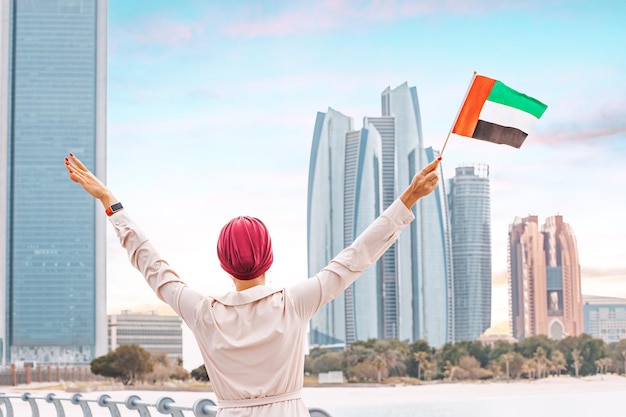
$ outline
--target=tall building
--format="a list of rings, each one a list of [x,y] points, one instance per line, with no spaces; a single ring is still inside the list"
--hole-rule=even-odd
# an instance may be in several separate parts
[[[563,222],[562,216],[558,215],[548,218],[540,231],[537,215],[524,218],[516,218],[509,228],[509,283],[511,328],[513,336],[518,339],[542,334],[554,339],[559,339],[569,336],[577,336],[583,332],[583,315],[580,268],[576,240],[572,229],[569,224]]]
[[[489,167],[485,165],[456,167],[455,176],[450,182],[449,197],[454,285],[455,340],[477,340],[481,334],[491,326],[491,290],[492,286],[491,263],[491,229]]]
[[[584,332],[594,338],[601,339],[607,343],[612,343],[617,342],[626,338],[626,299],[614,297],[583,295]]]
[[[423,149],[417,90],[405,83],[394,89],[386,88],[381,95],[382,115],[375,117],[364,117],[362,129],[354,130],[352,119],[332,109],[318,113],[313,136],[309,174],[307,218],[308,256],[309,275],[313,276],[342,249],[350,244],[409,184],[415,174],[439,155],[433,149]],[[310,342],[314,345],[348,345],[354,341],[372,338],[388,338],[404,340],[424,339],[436,347],[451,341],[453,332],[452,277],[445,187],[442,181],[437,190],[417,203],[414,209],[417,218],[374,266],[366,271],[346,292],[322,308],[311,321]]]
[[[108,315],[108,350],[112,351],[121,345],[130,344],[137,344],[150,353],[166,353],[171,360],[176,361],[183,353],[182,328],[182,321],[177,315],[160,315],[155,312],[147,313],[134,313],[124,309],[120,314]]]
[[[0,294],[5,306],[0,312],[0,350],[3,363],[26,361],[42,363],[87,363],[95,357],[106,353],[105,217],[95,201],[69,180],[63,164],[64,156],[73,151],[100,179],[105,177],[106,127],[106,42],[107,0],[0,0]]]

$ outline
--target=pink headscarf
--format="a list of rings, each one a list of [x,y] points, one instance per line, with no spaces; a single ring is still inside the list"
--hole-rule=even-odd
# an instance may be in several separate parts
[[[227,273],[240,280],[248,280],[258,277],[268,270],[273,261],[273,254],[271,241],[269,233],[263,222],[257,218],[246,216],[240,216],[233,219],[223,227],[218,238],[217,251],[221,266]]]

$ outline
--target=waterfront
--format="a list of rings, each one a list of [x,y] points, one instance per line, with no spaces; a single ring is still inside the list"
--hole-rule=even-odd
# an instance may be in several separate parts
[[[308,387],[304,389],[303,396],[308,406],[321,408],[327,411],[334,417],[378,417],[382,416],[409,417],[417,416],[424,417],[524,417],[551,416],[586,417],[594,415],[609,416],[621,414],[626,392],[626,378],[609,375],[576,379],[567,377],[549,378],[535,381],[467,383],[450,383],[415,386],[372,386]],[[162,397],[171,397],[177,405],[191,407],[196,400],[203,398],[215,399],[213,392],[123,390],[118,391],[82,392],[84,398],[96,400],[101,394],[109,394],[114,400],[122,402],[131,395],[138,395],[144,402],[151,403]],[[0,387],[0,392],[21,395],[24,391],[42,397],[51,391],[61,398],[70,398],[72,393],[56,390],[47,390],[45,386],[35,387],[22,386],[17,388]],[[30,416],[30,409],[27,403],[20,400],[12,400],[16,416]],[[40,414],[46,416],[56,415],[51,404],[39,401]],[[80,409],[66,402],[65,409],[67,417],[82,416]],[[108,410],[93,403],[91,407],[94,417],[111,415]],[[122,416],[137,415],[137,412],[120,407]],[[152,416],[162,415],[152,409]],[[189,411],[186,416],[194,415]]]

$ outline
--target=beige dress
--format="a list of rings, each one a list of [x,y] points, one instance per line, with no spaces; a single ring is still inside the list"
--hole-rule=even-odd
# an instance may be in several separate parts
[[[301,399],[305,351],[304,346],[308,322],[321,307],[339,295],[386,251],[397,238],[403,228],[413,220],[414,216],[400,200],[396,201],[378,218],[347,248],[342,251],[323,269],[315,276],[287,288],[277,289],[264,286],[258,286],[239,292],[231,292],[219,297],[204,296],[188,288],[164,259],[158,253],[147,238],[123,210],[114,214],[109,218],[116,231],[122,245],[127,251],[131,262],[143,275],[158,297],[170,305],[192,331],[198,344],[217,399],[220,417],[248,416],[263,417],[309,416],[308,408]]]

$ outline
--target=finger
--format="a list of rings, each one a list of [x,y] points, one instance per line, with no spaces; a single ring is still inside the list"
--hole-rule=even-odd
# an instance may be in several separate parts
[[[66,169],[71,173],[74,167],[71,161],[66,157],[65,160],[65,165]]]
[[[79,169],[83,170],[87,170],[87,169],[83,164],[74,154],[70,153],[70,157]]]
[[[424,168],[422,172],[425,174],[435,171],[437,169],[440,162],[440,160],[439,159],[435,159],[435,160],[431,162]]]

